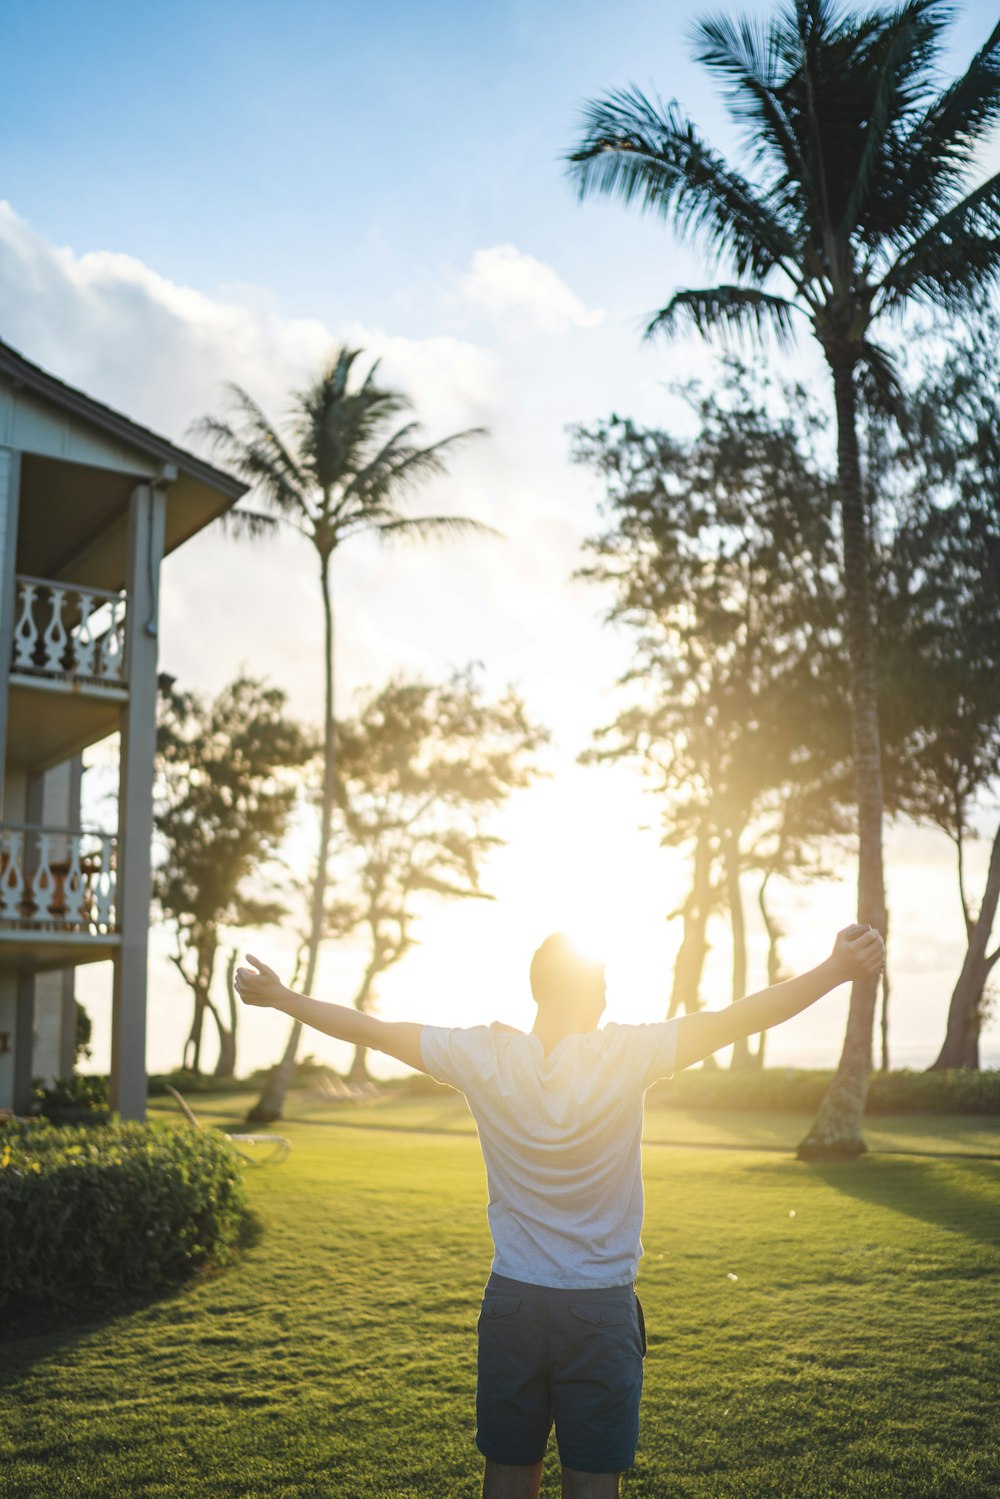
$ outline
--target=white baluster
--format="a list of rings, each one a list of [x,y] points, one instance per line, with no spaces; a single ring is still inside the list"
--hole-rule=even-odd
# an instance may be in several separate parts
[[[51,834],[40,831],[37,835],[38,862],[31,876],[31,887],[34,903],[36,908],[31,919],[35,921],[48,921],[53,919],[52,907],[55,890],[55,879],[51,869]]]
[[[107,835],[101,835],[101,866],[96,882],[96,923],[100,929],[115,929],[117,912],[112,915],[112,908],[115,902],[116,870],[112,864],[112,851],[114,839]]]
[[[49,584],[52,616],[44,637],[46,652],[46,670],[55,673],[63,671],[63,657],[68,637],[62,618],[63,606],[66,590],[54,584]]]
[[[20,617],[14,631],[15,650],[14,667],[32,667],[35,648],[38,640],[38,628],[34,616],[34,603],[37,591],[36,584],[28,582],[20,582],[21,600],[22,608]]]
[[[100,675],[103,679],[114,682],[121,681],[123,676],[123,647],[122,634],[123,630],[122,607],[123,601],[119,596],[108,600],[111,618],[109,627],[101,641]]]
[[[82,833],[70,833],[69,838],[69,865],[64,882],[65,920],[68,925],[75,925],[80,922],[84,898],[84,884],[81,863],[81,853]]]
[[[24,887],[22,858],[23,836],[19,831],[6,830],[3,835],[3,858],[0,879],[0,918],[7,920],[19,919]]]
[[[93,636],[90,623],[94,602],[93,595],[80,591],[78,596],[80,603],[80,619],[72,634],[74,653],[74,668],[80,675],[93,676],[96,642]]]

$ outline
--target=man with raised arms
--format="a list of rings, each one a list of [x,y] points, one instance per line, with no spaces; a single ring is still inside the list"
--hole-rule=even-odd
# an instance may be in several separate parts
[[[250,954],[234,976],[237,993],[246,1004],[273,1007],[339,1040],[382,1051],[464,1093],[477,1124],[489,1187],[488,1219],[495,1251],[478,1321],[477,1444],[486,1461],[482,1499],[537,1499],[543,1458],[553,1423],[561,1462],[564,1499],[616,1499],[620,1473],[633,1463],[638,1438],[645,1338],[642,1310],[635,1291],[643,1207],[640,1153],[644,1094],[649,1087],[744,1037],[758,1034],[796,1015],[840,984],[877,973],[885,960],[882,937],[871,927],[852,926],[839,932],[830,955],[809,972],[746,997],[722,1010],[701,1011],[657,1023],[599,1025],[605,1006],[605,967],[579,955],[562,933],[547,937],[532,959],[529,979],[538,1014],[528,1034],[498,1023],[458,1029],[384,1020],[288,990],[273,971]]]

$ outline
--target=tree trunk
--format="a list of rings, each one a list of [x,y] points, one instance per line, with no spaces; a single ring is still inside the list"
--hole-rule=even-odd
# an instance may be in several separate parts
[[[747,993],[746,925],[740,876],[740,859],[738,838],[728,831],[723,838],[723,851],[727,896],[729,906],[733,948],[732,965],[732,1002],[735,1003]],[[731,1060],[731,1070],[737,1070],[749,1068],[753,1061],[748,1038],[742,1037],[734,1041]]]
[[[692,1014],[700,1008],[699,989],[707,949],[706,930],[711,904],[711,843],[706,819],[699,825],[695,846],[692,886],[683,908],[683,936],[675,964],[671,996],[666,1018],[671,1019],[681,1008]]]
[[[226,981],[230,1015],[230,1025],[228,1029],[223,1026],[217,1011],[213,1008],[213,1012],[219,1032],[220,1051],[214,1074],[217,1077],[233,1077],[236,1069],[236,1044],[238,1013],[233,983],[239,950],[233,947],[227,966]]]
[[[355,1049],[353,1060],[347,1075],[347,1082],[356,1085],[370,1081],[366,1064],[366,1060],[368,1048],[359,1044]]]
[[[828,355],[834,380],[838,442],[838,480],[842,528],[844,611],[850,670],[852,709],[852,751],[858,815],[858,922],[868,923],[884,933],[886,918],[882,844],[883,804],[874,627],[870,570],[870,536],[862,491],[856,424],[856,391],[851,358],[832,353]],[[840,1060],[811,1129],[798,1148],[799,1159],[857,1156],[867,1149],[860,1130],[870,1079],[878,975],[852,984],[848,1021]]]
[[[767,983],[770,988],[782,981],[782,974],[779,944],[783,931],[772,915],[767,904],[766,893],[769,881],[774,871],[772,867],[766,871],[760,885],[758,895],[758,903],[768,940],[767,967]],[[757,1049],[752,1058],[754,1066],[759,1069],[764,1066],[765,1047],[767,1032],[760,1033]]]
[[[890,1071],[888,1018],[890,997],[890,981],[887,963],[883,968],[881,975],[881,993],[880,1034],[881,1048],[880,1071],[884,1074]],[[888,947],[888,932],[884,930],[883,937]],[[886,921],[888,925],[888,915]]]
[[[1000,827],[992,845],[985,892],[978,917],[971,927],[967,949],[960,974],[951,998],[945,1039],[937,1058],[929,1070],[978,1067],[978,1037],[981,1020],[980,1009],[986,982],[1000,952],[987,956],[987,950],[1000,898]]]
[[[194,1012],[191,1029],[183,1050],[182,1070],[198,1074],[200,1068],[200,1051],[205,1009],[206,1008],[204,996],[199,987],[194,988]]]
[[[324,620],[324,752],[319,846],[311,909],[309,942],[303,992],[310,995],[314,984],[320,947],[324,936],[324,921],[328,871],[327,866],[336,784],[335,768],[336,738],[334,711],[334,621],[330,584],[330,556],[320,555],[320,575]],[[272,1070],[259,1098],[248,1113],[246,1122],[265,1123],[280,1119],[286,1096],[294,1078],[297,1049],[303,1024],[296,1020],[291,1027],[283,1058]]]
[[[358,1011],[364,1013],[370,1000],[373,983],[379,972],[383,971],[382,959],[384,950],[377,930],[373,935],[373,952],[372,959],[366,969],[361,983],[352,1003]],[[370,1081],[367,1069],[366,1061],[368,1048],[362,1045],[357,1045],[347,1077],[349,1083],[358,1084]]]
[[[218,944],[214,926],[210,924],[199,928],[200,934],[197,946],[197,967],[194,982],[192,986],[194,998],[194,1014],[191,1031],[184,1049],[183,1068],[196,1074],[200,1073],[200,1053],[203,1036],[205,1012],[209,1005],[209,996],[213,979],[215,958]],[[184,970],[178,958],[174,963],[184,977]]]

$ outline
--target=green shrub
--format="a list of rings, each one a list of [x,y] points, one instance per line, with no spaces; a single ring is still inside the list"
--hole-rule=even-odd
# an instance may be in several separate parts
[[[732,1071],[727,1068],[685,1069],[669,1081],[655,1085],[648,1096],[652,1106],[696,1109],[767,1110],[810,1113],[816,1110],[834,1074],[832,1069],[765,1068]],[[1000,1114],[1000,1070],[973,1071],[947,1070],[930,1072],[901,1069],[872,1075],[865,1112],[872,1115],[905,1113]]]
[[[98,1130],[19,1120],[0,1130],[0,1307],[28,1302],[60,1310],[116,1294],[155,1290],[180,1282],[210,1262],[222,1264],[231,1260],[246,1200],[239,1156],[221,1133],[137,1122],[112,1123]]]
[[[40,1079],[34,1081],[31,1112],[51,1119],[55,1122],[103,1122],[109,1118],[109,1080],[107,1075],[73,1074],[67,1077],[55,1079],[49,1087],[44,1087]]]

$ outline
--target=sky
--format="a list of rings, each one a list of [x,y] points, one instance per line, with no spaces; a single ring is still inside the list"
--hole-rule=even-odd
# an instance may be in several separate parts
[[[0,337],[55,374],[182,443],[196,417],[222,409],[224,382],[238,380],[275,416],[339,342],[363,349],[413,399],[428,440],[478,424],[490,435],[465,446],[420,506],[478,516],[504,535],[421,549],[346,547],[335,568],[340,711],[395,672],[440,679],[453,667],[480,660],[491,691],[513,683],[554,737],[543,782],[514,798],[494,829],[507,840],[486,871],[495,900],[427,910],[418,949],[380,985],[379,1014],[438,1023],[531,1022],[526,970],[534,946],[555,926],[582,929],[603,941],[609,957],[609,1017],[640,1020],[663,1016],[680,930],[664,919],[684,895],[684,858],[659,847],[657,807],[630,772],[576,765],[594,727],[613,717],[629,642],[601,622],[608,597],[571,576],[599,519],[597,480],[570,462],[567,426],[621,412],[647,423],[681,420],[670,381],[713,372],[713,352],[693,341],[643,344],[641,326],[680,286],[704,284],[713,273],[662,225],[599,199],[580,204],[564,168],[587,99],[630,83],[680,101],[715,145],[736,153],[739,144],[713,86],[692,59],[691,24],[702,8],[641,3],[326,3],[74,4],[40,0],[5,12],[5,86],[0,99]],[[207,530],[164,563],[160,666],[187,688],[213,693],[245,668],[287,689],[292,710],[317,722],[321,695],[321,617],[313,556],[294,536],[252,548]],[[925,1065],[936,1054],[963,945],[952,852],[940,834],[901,826],[888,833],[889,887],[893,921],[891,1041],[895,1065]],[[777,901],[789,967],[812,966],[854,914],[851,866],[813,891],[786,885]],[[148,1068],[158,1072],[179,1063],[190,1003],[168,961],[169,935],[154,928],[151,946]],[[768,1037],[774,1061],[831,1066],[838,1057],[848,998],[845,987]],[[288,1021],[268,1011],[242,1013],[239,1071],[270,1063],[283,1045]],[[80,972],[78,993],[95,1020],[94,1071],[107,1069],[111,981],[105,964]],[[351,942],[325,951],[316,990],[322,998],[349,1000],[364,954]],[[959,11],[942,77],[964,65],[996,19],[982,0]],[[729,957],[721,928],[706,972],[705,999],[715,1008],[729,1001]],[[251,948],[286,972],[295,946],[290,932],[255,933]],[[791,366],[827,402],[826,382],[812,349],[798,349]],[[347,1049],[311,1031],[300,1049],[342,1065]],[[763,933],[752,924],[750,985],[764,983]],[[986,869],[984,843],[969,858],[973,880]],[[1000,1061],[1000,1027],[993,1023],[985,1051]]]

